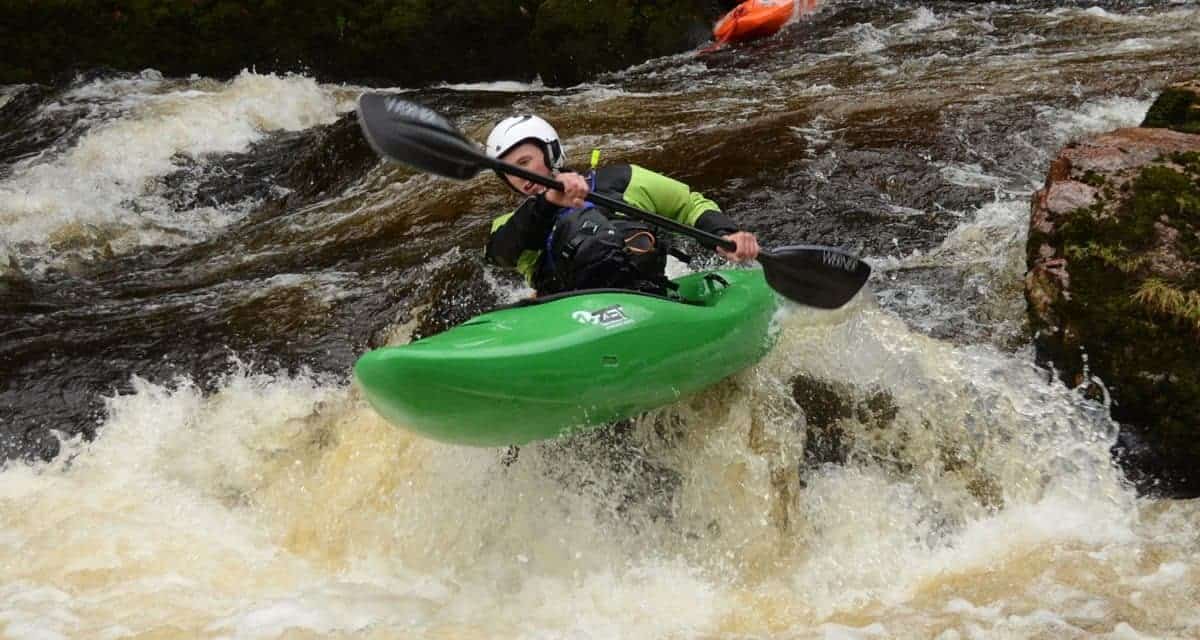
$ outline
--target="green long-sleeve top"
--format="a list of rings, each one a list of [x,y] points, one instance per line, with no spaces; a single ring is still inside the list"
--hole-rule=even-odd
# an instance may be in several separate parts
[[[620,164],[595,169],[594,191],[603,195],[622,199],[631,205],[718,235],[725,235],[737,231],[737,225],[720,211],[715,203],[681,182],[636,165]],[[486,254],[488,261],[503,267],[516,268],[536,289],[543,266],[543,252],[560,208],[540,196],[527,199],[518,209],[494,219]]]

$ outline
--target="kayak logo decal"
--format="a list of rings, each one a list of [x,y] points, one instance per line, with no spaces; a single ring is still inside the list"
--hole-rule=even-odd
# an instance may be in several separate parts
[[[572,318],[578,322],[585,324],[595,325],[606,329],[610,329],[633,322],[632,318],[627,316],[619,304],[596,310],[590,311],[580,310],[572,313]]]

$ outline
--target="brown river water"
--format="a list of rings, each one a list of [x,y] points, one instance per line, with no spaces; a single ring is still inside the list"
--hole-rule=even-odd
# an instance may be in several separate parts
[[[719,202],[768,246],[802,242],[844,246],[876,269],[866,292],[842,310],[780,309],[775,346],[762,362],[706,391],[616,429],[522,447],[515,461],[502,450],[454,447],[418,438],[378,419],[354,388],[349,367],[364,349],[436,332],[529,290],[481,261],[489,221],[514,203],[492,174],[459,184],[378,162],[364,146],[350,112],[363,87],[246,71],[230,80],[94,71],[57,86],[0,86],[0,341],[0,555],[0,636],[7,638],[939,638],[1198,638],[1200,628],[1200,502],[1139,497],[1109,456],[1118,431],[1105,407],[1035,366],[1022,292],[1028,203],[1058,148],[1075,137],[1138,124],[1159,89],[1196,72],[1200,60],[1200,6],[1190,2],[941,3],[833,2],[772,38],[734,50],[660,58],[570,89],[514,82],[391,88],[447,114],[475,140],[510,112],[537,111],[557,126],[576,165],[599,147],[606,162],[635,162],[682,179]],[[792,397],[797,378],[851,389],[858,408],[839,420],[840,454],[821,456],[806,408]]]

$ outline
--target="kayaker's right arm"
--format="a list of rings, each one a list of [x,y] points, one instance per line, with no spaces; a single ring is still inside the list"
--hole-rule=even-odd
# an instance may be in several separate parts
[[[636,165],[629,165],[629,178],[623,189],[623,199],[635,206],[648,210],[711,233],[722,236],[739,231],[735,222],[721,212],[717,204],[699,192],[693,191],[687,184]]]
[[[516,211],[500,217],[493,221],[491,234],[486,250],[487,260],[501,267],[516,268],[523,254],[528,251],[537,251],[541,249],[552,226],[558,207],[539,196],[527,199]]]
[[[737,250],[730,252],[718,247],[717,251],[726,259],[738,262],[756,258],[759,250],[756,237],[752,233],[739,230],[735,222],[720,211],[716,203],[679,181],[635,165],[630,165],[630,180],[624,192],[624,199],[632,204],[695,227],[712,234],[721,236],[737,245]]]

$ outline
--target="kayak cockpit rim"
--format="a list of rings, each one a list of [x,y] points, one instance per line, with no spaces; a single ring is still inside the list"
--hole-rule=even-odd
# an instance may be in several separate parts
[[[496,308],[495,311],[533,306],[582,295],[603,294],[627,294],[643,296],[694,306],[708,306],[704,301],[686,299],[679,297],[674,297],[636,290],[616,288],[592,288],[568,291],[531,298],[524,299],[514,303]],[[728,288],[730,283],[716,272],[705,274],[705,281],[716,283]]]

